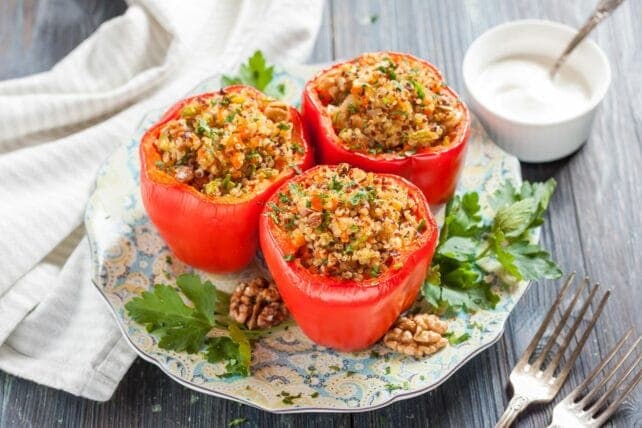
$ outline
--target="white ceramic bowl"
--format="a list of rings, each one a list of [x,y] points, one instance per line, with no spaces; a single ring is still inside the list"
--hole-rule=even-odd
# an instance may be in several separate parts
[[[478,78],[485,67],[494,62],[508,57],[530,55],[548,58],[555,60],[576,33],[576,29],[559,23],[542,20],[522,20],[502,24],[487,31],[477,38],[467,50],[463,63],[463,76],[469,104],[488,132],[502,148],[526,162],[545,162],[561,158],[575,152],[588,138],[596,110],[608,90],[611,78],[611,73],[608,61],[602,50],[592,40],[584,40],[567,59],[567,64],[582,75],[590,93],[588,103],[576,112],[570,112],[566,117],[550,121],[538,121],[518,120],[492,110],[480,97]]]

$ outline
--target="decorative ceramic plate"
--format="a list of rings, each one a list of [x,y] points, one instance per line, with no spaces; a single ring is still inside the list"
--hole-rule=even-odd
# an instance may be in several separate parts
[[[179,353],[158,348],[157,338],[129,318],[124,307],[128,301],[156,283],[172,283],[180,273],[192,271],[190,267],[175,259],[146,216],[140,197],[138,147],[142,133],[164,113],[160,109],[148,113],[141,121],[131,139],[114,152],[100,170],[95,190],[87,206],[86,225],[91,246],[94,284],[110,306],[123,333],[137,353],[143,358],[157,365],[169,376],[185,386],[201,392],[229,399],[276,413],[305,412],[348,412],[372,410],[400,400],[417,396],[437,387],[465,363],[499,339],[508,316],[527,286],[524,282],[508,292],[500,291],[502,298],[496,308],[448,320],[450,331],[470,333],[470,339],[457,346],[448,346],[436,354],[420,359],[400,355],[378,344],[363,352],[343,353],[314,344],[294,325],[259,340],[254,346],[250,377],[220,378],[224,363],[210,364],[199,354]],[[467,162],[457,191],[477,191],[483,199],[504,181],[521,182],[518,161],[500,150],[488,137],[478,123],[474,123],[470,139]],[[298,105],[303,84],[319,67],[297,66],[277,70],[276,79],[286,85],[286,101]],[[230,292],[239,281],[251,278],[266,270],[259,254],[251,266],[236,275],[214,275],[198,272],[220,289]],[[191,93],[208,92],[219,88],[218,78],[201,82]],[[284,392],[301,398],[284,401]],[[471,324],[484,326],[483,330],[472,328]]]

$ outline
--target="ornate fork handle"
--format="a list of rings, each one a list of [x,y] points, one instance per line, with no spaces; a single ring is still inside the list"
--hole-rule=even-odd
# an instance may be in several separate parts
[[[496,424],[495,428],[506,428],[510,427],[517,417],[522,411],[526,409],[531,402],[531,400],[525,396],[517,394],[514,394],[507,406],[502,416]]]
[[[562,64],[570,54],[586,37],[600,22],[611,14],[625,0],[601,0],[597,6],[593,13],[585,23],[578,31],[574,38],[569,43],[564,51],[554,64],[550,72],[551,79],[556,74]]]

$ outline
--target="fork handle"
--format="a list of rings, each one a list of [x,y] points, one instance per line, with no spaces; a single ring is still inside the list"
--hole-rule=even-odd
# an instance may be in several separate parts
[[[502,416],[499,420],[495,426],[495,428],[506,428],[510,427],[517,417],[531,402],[531,400],[523,395],[515,394],[511,399],[508,404]]]

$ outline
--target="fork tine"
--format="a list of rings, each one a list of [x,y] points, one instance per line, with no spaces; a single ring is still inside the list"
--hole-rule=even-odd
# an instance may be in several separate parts
[[[552,375],[569,345],[583,319],[585,314],[597,291],[599,284],[595,284],[590,292],[589,296],[584,303],[576,319],[571,328],[565,336],[561,348],[558,350],[546,369],[545,374],[548,375]]]
[[[534,361],[533,366],[539,369],[541,368],[547,355],[553,346],[570,315],[579,298],[580,295],[589,282],[588,276],[576,291],[571,302],[559,321],[558,322],[553,332],[549,338],[537,359]]]
[[[532,340],[522,355],[517,363],[517,365],[527,364],[530,357],[540,341],[555,313],[555,312],[572,282],[575,276],[575,272],[572,272],[568,277],[558,294],[553,304],[549,310]]]
[[[589,374],[585,380],[572,391],[569,395],[569,397],[573,397],[574,400],[584,388],[586,388],[623,346],[625,342],[633,332],[633,328],[630,328],[625,334],[618,342],[600,364]],[[598,389],[594,387],[593,391],[589,392],[580,402],[580,403]]]
[[[559,385],[563,384],[571,369],[575,361],[581,352],[586,341],[602,312],[607,301],[611,294],[611,290],[607,290],[600,301],[597,310],[595,311],[590,323],[584,332],[579,341],[576,348],[567,361],[563,368],[555,379],[555,383]]]
[[[642,378],[642,370],[637,375],[628,385],[619,397],[613,402],[600,414],[596,420],[597,425],[600,426],[612,415],[629,393],[635,388]]]
[[[578,404],[582,406],[582,408],[590,401],[591,397],[595,395],[599,389],[609,381],[615,374],[619,368],[623,365],[626,360],[631,354],[639,343],[641,339],[640,336],[631,347],[626,354],[622,356],[614,367],[610,371],[607,375],[603,377],[600,381]],[[609,357],[597,368],[601,370],[605,366],[604,362],[607,362],[614,353],[613,351]],[[628,337],[628,333],[624,338]],[[617,348],[613,350],[617,352]],[[632,331],[631,329],[629,333]]]
[[[617,389],[636,368],[642,359],[642,354],[636,360],[625,372],[618,381],[611,385],[598,401],[591,406],[587,411],[590,413],[595,413],[600,410],[605,401],[606,401],[613,391]]]

